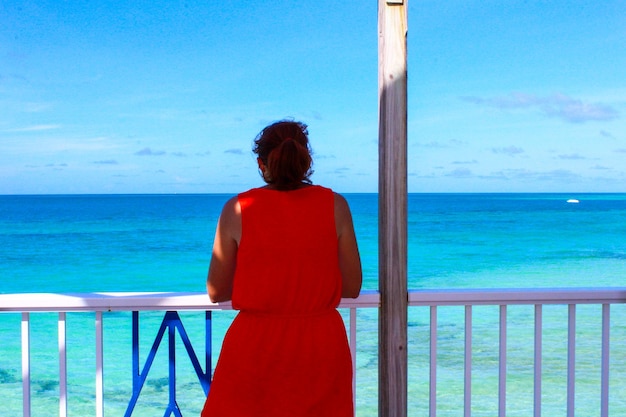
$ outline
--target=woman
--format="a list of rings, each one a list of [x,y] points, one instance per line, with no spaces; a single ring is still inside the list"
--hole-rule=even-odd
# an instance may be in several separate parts
[[[202,413],[202,417],[353,417],[351,359],[343,320],[336,309],[341,297],[358,297],[361,288],[362,270],[350,209],[345,199],[331,190],[310,183],[312,161],[306,124],[292,121],[279,121],[263,129],[254,141],[254,150],[266,186],[249,190],[228,201],[223,208],[217,227],[207,282],[208,297],[214,302],[230,301],[239,312],[226,334],[209,393]]]

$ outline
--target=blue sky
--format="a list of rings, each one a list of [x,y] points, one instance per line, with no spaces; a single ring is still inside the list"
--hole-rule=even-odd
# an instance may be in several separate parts
[[[288,117],[307,122],[314,153],[314,181],[342,192],[376,192],[378,167],[377,0],[167,1],[163,0],[86,2],[50,0],[0,3],[0,194],[79,193],[231,193],[262,184],[251,151],[253,138],[269,122]],[[409,0],[408,176],[410,192],[626,192],[626,3],[622,0],[585,1],[449,0],[444,2]]]

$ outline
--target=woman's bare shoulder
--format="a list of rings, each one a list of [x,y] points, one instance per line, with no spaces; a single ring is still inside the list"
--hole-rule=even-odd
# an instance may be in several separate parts
[[[239,205],[239,200],[238,196],[234,196],[230,198],[229,198],[224,205],[222,211],[231,211],[236,210]]]
[[[336,192],[333,192],[334,196],[334,204],[336,212],[338,210],[343,211],[348,210],[349,212],[349,206],[347,200],[340,194]]]
[[[350,209],[347,200],[341,194],[334,192],[334,203],[335,221],[338,233],[340,236],[342,232],[347,227],[352,227],[352,217]]]
[[[239,242],[241,235],[241,206],[238,197],[234,196],[227,201],[224,205],[220,217],[220,225],[226,233],[238,242]]]

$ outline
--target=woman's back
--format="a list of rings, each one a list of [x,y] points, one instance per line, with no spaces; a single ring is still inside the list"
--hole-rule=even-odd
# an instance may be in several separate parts
[[[334,193],[329,189],[318,186],[307,186],[293,191],[279,191],[263,188],[252,189],[238,196],[241,209],[242,231],[233,290],[233,306],[242,311],[283,314],[313,314],[335,308],[338,304],[341,296],[341,278],[337,256],[337,235],[334,218]]]

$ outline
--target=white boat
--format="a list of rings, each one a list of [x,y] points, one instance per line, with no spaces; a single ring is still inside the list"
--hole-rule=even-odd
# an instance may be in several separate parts
[[[568,198],[567,203],[579,203],[579,200],[575,199],[569,199]]]

